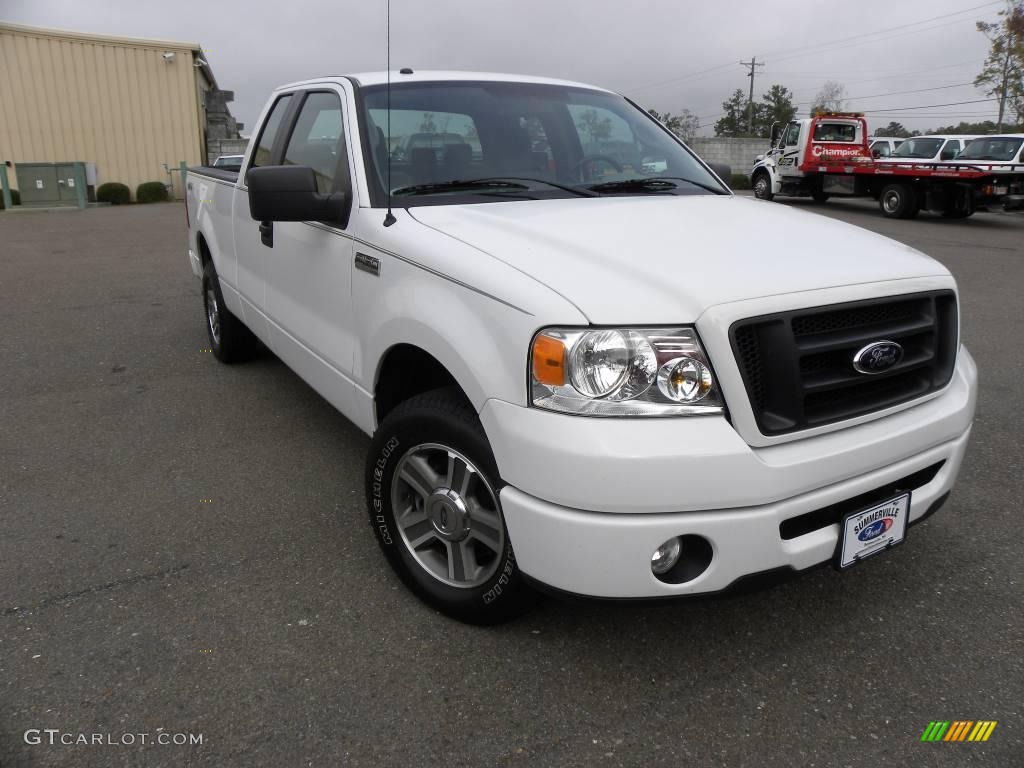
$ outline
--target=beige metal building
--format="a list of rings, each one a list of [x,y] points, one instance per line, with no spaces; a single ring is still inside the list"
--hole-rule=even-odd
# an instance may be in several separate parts
[[[237,137],[237,127],[224,105],[234,95],[220,90],[199,44],[105,36],[0,23],[0,160],[14,163],[82,161],[95,164],[96,184],[121,181],[133,191],[141,182],[156,181],[173,184],[174,196],[181,197],[181,180],[177,170],[181,161],[191,165],[206,163],[207,103],[215,103],[221,128],[226,119]],[[17,188],[15,168],[7,167],[11,187]]]

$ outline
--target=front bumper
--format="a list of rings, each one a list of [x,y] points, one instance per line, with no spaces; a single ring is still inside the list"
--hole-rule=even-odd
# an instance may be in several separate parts
[[[942,462],[933,478],[913,491],[909,520],[916,521],[953,488],[962,461],[975,408],[977,367],[963,348],[952,381],[939,396],[876,421],[777,446],[755,449],[743,442],[725,419],[705,416],[678,420],[606,419],[566,416],[489,401],[480,413],[503,477],[509,484],[501,490],[502,507],[519,566],[526,575],[552,588],[582,595],[619,598],[646,598],[720,591],[745,576],[779,568],[804,569],[831,559],[838,541],[839,524],[830,524],[794,538],[782,539],[781,522],[868,493]],[[663,583],[650,572],[650,555],[667,538],[690,534],[704,537],[712,546],[711,564],[693,580],[679,584]]]

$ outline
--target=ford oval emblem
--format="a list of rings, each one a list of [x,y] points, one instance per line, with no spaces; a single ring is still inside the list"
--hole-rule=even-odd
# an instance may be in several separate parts
[[[857,534],[857,538],[863,542],[869,541],[880,536],[892,527],[893,521],[891,518],[881,518],[866,526]]]
[[[856,353],[853,358],[853,367],[858,372],[869,375],[883,373],[899,363],[903,359],[904,351],[901,345],[896,342],[888,340],[880,340],[865,346]]]

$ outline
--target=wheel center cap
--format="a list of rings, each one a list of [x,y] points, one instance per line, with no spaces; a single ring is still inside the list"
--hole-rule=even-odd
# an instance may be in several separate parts
[[[470,529],[470,517],[464,500],[456,491],[446,488],[440,488],[433,491],[427,499],[426,504],[426,514],[438,535],[442,538],[449,541],[460,541],[468,536]]]

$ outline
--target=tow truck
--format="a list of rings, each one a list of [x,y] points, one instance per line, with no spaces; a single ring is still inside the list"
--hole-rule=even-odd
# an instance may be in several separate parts
[[[954,219],[969,218],[977,209],[998,205],[1013,208],[1024,190],[1024,165],[1007,169],[982,163],[878,162],[869,147],[867,122],[862,112],[818,112],[812,117],[790,121],[781,131],[778,123],[772,126],[770,151],[758,158],[751,172],[751,183],[756,198],[770,200],[779,195],[811,198],[822,204],[832,196],[870,197],[878,201],[882,214],[889,218],[912,219],[923,209]]]

